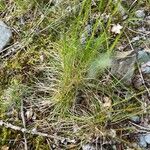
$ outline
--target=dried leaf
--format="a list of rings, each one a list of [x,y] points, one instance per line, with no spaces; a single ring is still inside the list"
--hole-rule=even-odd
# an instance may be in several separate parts
[[[104,97],[104,101],[103,106],[105,108],[110,108],[112,104],[112,103],[111,99],[108,97]]]
[[[111,30],[111,32],[115,33],[116,34],[120,34],[121,30],[123,27],[119,24],[115,25],[117,24],[114,24]]]
[[[26,115],[27,119],[31,119],[33,115],[33,113],[32,109],[28,109],[30,110],[27,110]]]

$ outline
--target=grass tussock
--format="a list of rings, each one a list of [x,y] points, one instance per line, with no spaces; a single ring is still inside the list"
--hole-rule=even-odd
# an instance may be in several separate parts
[[[128,3],[122,5],[120,1],[107,0],[107,4],[104,0],[99,1],[83,0],[82,2],[77,0],[71,1],[63,0],[59,3],[45,0],[41,2],[37,0],[30,1],[17,0],[9,1],[0,1],[0,9],[1,15],[13,29],[14,36],[8,49],[13,47],[17,49],[11,56],[2,59],[0,74],[0,118],[11,122],[17,125],[23,126],[21,116],[21,101],[23,100],[24,113],[26,122],[26,128],[31,129],[35,129],[60,138],[65,138],[76,139],[76,144],[63,146],[60,149],[66,149],[72,146],[75,150],[81,148],[83,144],[97,138],[105,138],[109,140],[119,141],[130,147],[131,145],[126,134],[132,132],[134,129],[126,124],[130,117],[137,115],[146,115],[149,110],[149,106],[145,106],[141,98],[142,94],[147,93],[146,89],[138,93],[134,88],[125,85],[119,80],[112,76],[109,69],[111,65],[113,57],[117,48],[121,42],[125,42],[127,28],[134,19],[134,10],[144,3],[149,5],[150,1],[140,1],[130,7]],[[13,149],[20,149],[24,147],[22,143],[24,134],[2,127],[0,130],[0,147],[7,146]],[[46,138],[27,134],[26,136],[28,143],[29,149],[51,149],[51,145],[55,144],[59,150],[59,142],[54,139]],[[120,34],[116,35],[111,32],[112,26],[117,23],[121,24],[123,28]],[[125,13],[130,13],[126,19],[122,19],[120,9],[120,4],[124,9]],[[8,141],[13,138],[13,144]]]

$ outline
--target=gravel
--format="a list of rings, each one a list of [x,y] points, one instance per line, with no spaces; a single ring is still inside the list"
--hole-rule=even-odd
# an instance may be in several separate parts
[[[145,148],[147,147],[147,142],[146,144],[145,137],[142,135],[140,135],[139,140],[139,146]]]
[[[144,138],[147,143],[150,144],[150,134],[146,134]]]
[[[89,24],[85,27],[84,32],[83,34],[82,32],[81,39],[80,40],[81,44],[85,44],[88,37],[90,37],[90,36],[92,33],[92,26]]]
[[[120,79],[127,85],[131,85],[133,76],[134,76],[134,74],[136,67],[135,69],[136,58],[136,54],[134,54],[129,57],[127,57],[123,59],[116,59],[115,61],[115,58],[112,62],[111,71],[112,75],[113,75]]]
[[[135,12],[135,16],[139,18],[144,18],[145,17],[145,13],[144,10],[138,10]]]
[[[150,74],[150,61],[149,61],[146,63],[141,65],[141,69],[142,73],[146,74]]]
[[[82,146],[82,150],[96,150],[95,147],[90,144],[86,144]]]
[[[133,116],[129,119],[132,121],[136,123],[140,123],[140,117],[138,116]]]
[[[138,61],[141,63],[148,63],[146,62],[150,61],[150,54],[143,50],[142,50],[138,52]]]
[[[4,22],[0,20],[0,51],[2,51],[2,50],[9,42],[12,36],[12,33],[10,29]]]

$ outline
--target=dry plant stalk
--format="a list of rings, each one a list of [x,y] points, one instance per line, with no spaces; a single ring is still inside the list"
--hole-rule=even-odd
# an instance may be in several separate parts
[[[4,126],[5,128],[9,128],[16,131],[21,131],[19,132],[30,134],[39,136],[44,137],[50,138],[53,139],[61,140],[63,138],[60,137],[51,135],[44,133],[36,131],[36,129],[35,128],[31,130],[28,130],[28,129],[13,125],[13,124],[6,122],[5,122],[2,120],[0,120],[0,126]]]

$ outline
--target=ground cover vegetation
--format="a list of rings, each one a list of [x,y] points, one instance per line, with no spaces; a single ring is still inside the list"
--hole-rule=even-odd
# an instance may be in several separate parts
[[[148,52],[150,45],[150,0],[144,0],[127,1],[121,0],[81,0],[35,0],[31,1],[27,0],[0,0],[0,14],[1,18],[12,30],[12,38],[10,42],[0,53],[0,138],[0,146],[2,150],[11,149],[18,150],[23,149],[27,150],[68,149],[76,150],[77,149],[88,149],[87,145],[94,149],[115,149],[120,150],[129,149],[144,149],[148,148],[150,143],[147,142],[145,148],[141,143],[141,134],[150,132],[148,126],[150,119],[149,112],[150,108],[149,103],[149,81],[142,78],[145,82],[141,85],[137,84],[137,74],[127,84],[128,79],[124,80],[111,72],[117,67],[114,62],[115,57],[119,54],[120,60],[124,60],[129,52],[135,52],[145,48]],[[128,64],[122,68],[128,68],[135,67],[136,72],[140,72],[140,64],[136,63],[131,66]],[[144,10],[144,16],[141,15]]]

